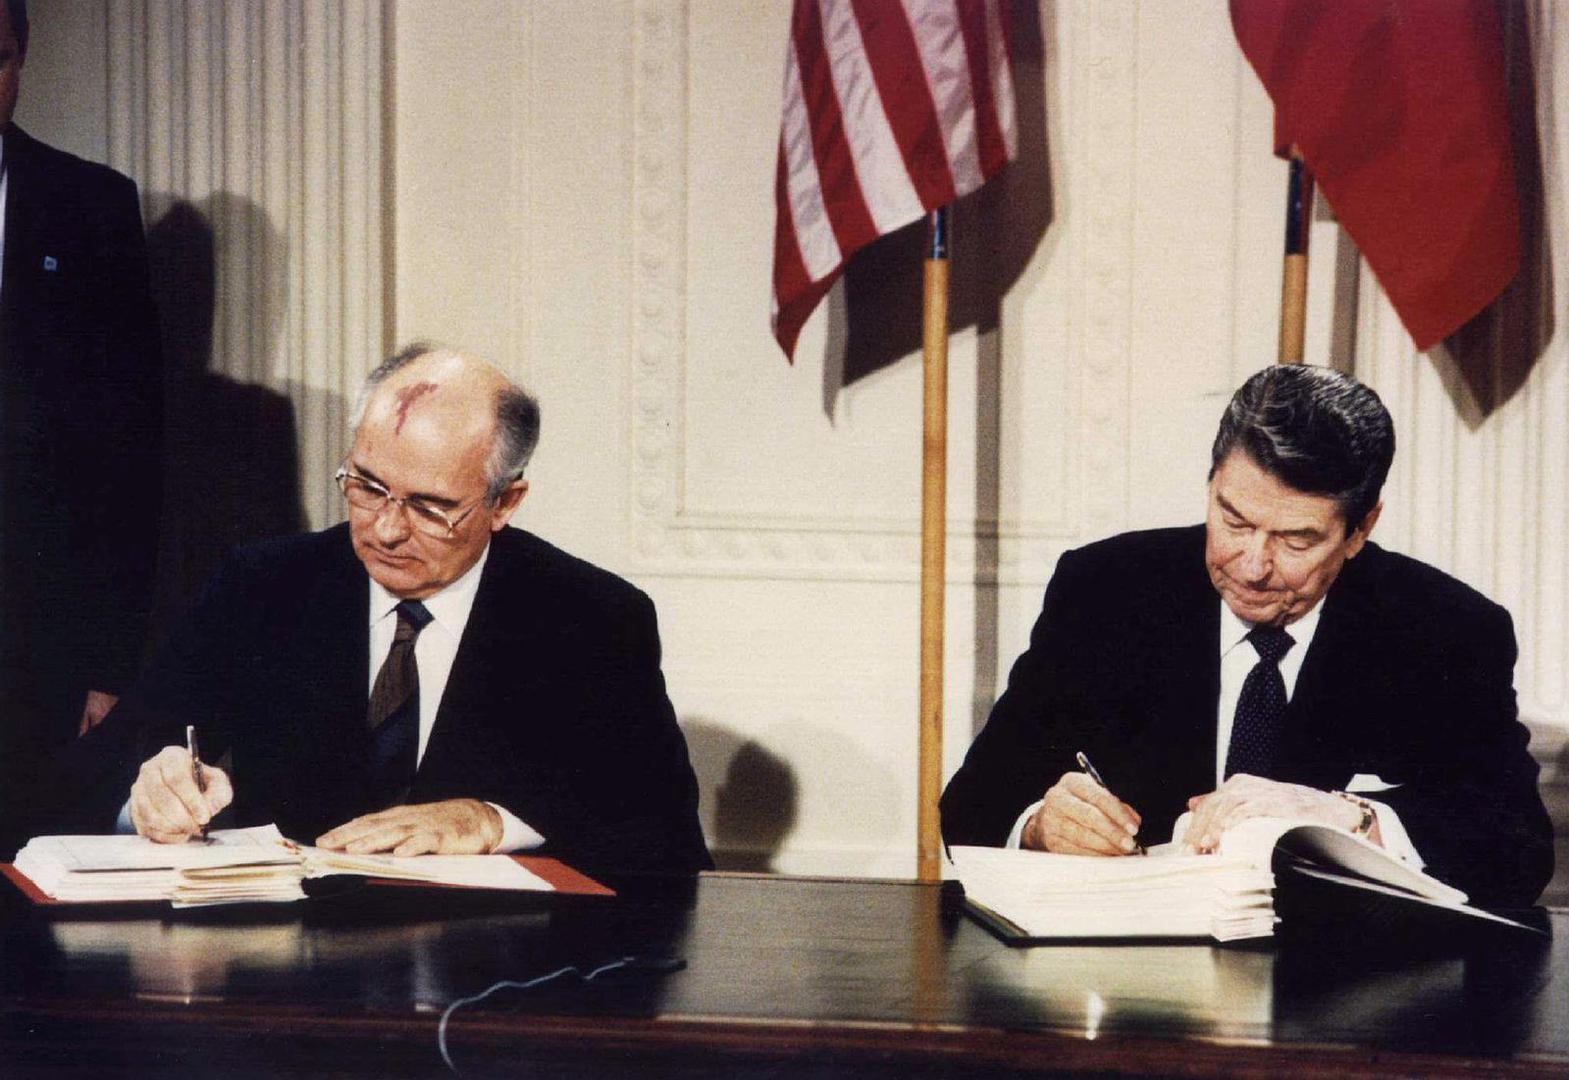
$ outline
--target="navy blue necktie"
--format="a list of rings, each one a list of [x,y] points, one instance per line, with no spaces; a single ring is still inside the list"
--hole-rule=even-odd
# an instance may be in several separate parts
[[[1278,663],[1296,642],[1283,628],[1260,625],[1248,633],[1247,639],[1259,654],[1260,660],[1246,677],[1238,699],[1224,774],[1228,778],[1238,772],[1267,777],[1275,761],[1287,704],[1285,685]]]
[[[397,604],[397,624],[393,643],[373,685],[367,712],[367,723],[372,741],[368,773],[374,799],[379,809],[405,801],[416,769],[419,728],[419,683],[415,652],[416,638],[433,617],[418,600],[406,600]]]

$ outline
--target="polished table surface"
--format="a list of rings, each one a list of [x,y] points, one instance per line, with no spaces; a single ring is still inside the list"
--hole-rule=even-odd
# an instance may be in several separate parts
[[[617,899],[368,887],[281,907],[175,912],[146,909],[92,914],[33,908],[6,883],[0,956],[0,1076],[105,1076],[436,1075],[446,1071],[437,1049],[438,1020],[446,1005],[501,980],[525,980],[566,965],[588,967],[629,954],[684,958],[686,967],[671,974],[614,972],[590,984],[570,979],[528,991],[505,990],[456,1014],[448,1031],[451,1056],[465,1076],[976,1076],[1060,1073],[1174,1075],[1569,1074],[1569,912],[1552,913],[1553,940],[1380,953],[1352,932],[1239,947],[1119,945],[1011,948],[962,915],[943,890],[916,884],[719,874],[683,881],[631,881]]]

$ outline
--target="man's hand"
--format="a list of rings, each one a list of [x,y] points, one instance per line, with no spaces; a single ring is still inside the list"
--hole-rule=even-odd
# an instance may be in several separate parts
[[[1180,841],[1184,847],[1201,853],[1213,852],[1227,829],[1248,818],[1266,816],[1318,822],[1350,831],[1361,822],[1362,810],[1356,804],[1335,794],[1304,786],[1270,780],[1247,774],[1238,774],[1229,778],[1215,791],[1188,799],[1188,807],[1192,815],[1187,831]],[[1381,846],[1382,842],[1376,820],[1368,839]]]
[[[101,691],[89,690],[86,695],[83,710],[79,721],[78,736],[84,735],[103,721],[116,704],[119,696]]]
[[[202,768],[206,791],[199,790],[193,772],[191,757],[185,747],[169,746],[143,763],[131,790],[130,815],[138,833],[160,843],[181,843],[200,833],[216,814],[233,801],[233,790],[228,776],[223,770],[204,764]]]
[[[1068,772],[1046,792],[1041,806],[1025,825],[1020,838],[1021,847],[1067,854],[1126,855],[1138,850],[1134,838],[1142,819],[1136,811],[1082,773]]]
[[[473,799],[456,799],[432,803],[399,806],[356,818],[318,837],[316,846],[357,854],[388,852],[394,855],[491,853],[501,840],[503,827],[500,815],[489,804]]]

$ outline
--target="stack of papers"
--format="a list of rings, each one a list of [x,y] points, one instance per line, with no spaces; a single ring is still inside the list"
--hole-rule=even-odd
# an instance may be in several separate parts
[[[273,825],[249,829],[215,830],[206,842],[159,844],[140,836],[48,836],[31,839],[16,856],[14,865],[51,898],[64,902],[172,900],[179,907],[243,901],[280,902],[302,899],[306,868],[298,850]]]
[[[434,884],[551,892],[553,886],[505,855],[355,855],[296,844],[282,836],[274,824],[255,828],[213,831],[207,841],[163,845],[136,835],[34,837],[18,854],[13,865],[52,899],[63,902],[171,901],[177,908],[241,902],[283,902],[304,899],[303,880],[343,873]]]
[[[968,900],[989,910],[1032,938],[1114,938],[1118,937],[1207,938],[1226,941],[1271,935],[1276,919],[1272,904],[1273,875],[1268,869],[1206,855],[1166,855],[1147,857],[1108,858],[977,847],[956,847],[951,851]]]

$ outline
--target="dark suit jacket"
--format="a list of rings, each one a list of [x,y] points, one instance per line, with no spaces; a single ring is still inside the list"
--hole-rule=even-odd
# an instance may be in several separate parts
[[[1342,789],[1356,773],[1374,774],[1399,787],[1376,796],[1397,812],[1432,874],[1464,890],[1481,903],[1533,902],[1552,873],[1551,827],[1536,789],[1537,768],[1526,748],[1528,733],[1518,721],[1511,675],[1516,653],[1510,617],[1502,608],[1434,568],[1368,544],[1332,585],[1288,708],[1287,729],[1273,778],[1327,790]],[[1009,684],[941,799],[944,835],[949,843],[1001,845],[1019,814],[1074,765],[1074,751],[1085,750],[1116,794],[1142,814],[1145,842],[1164,842],[1189,796],[1213,790],[1219,671],[1219,604],[1204,564],[1204,528],[1129,533],[1064,554],[1052,579],[1028,649],[1012,668]]]
[[[127,177],[38,143],[13,125],[3,131],[8,186],[0,296],[0,714],[0,787],[17,797],[45,748],[72,739],[87,689],[118,692],[130,681],[141,653],[157,546],[160,490],[162,376],[137,190]],[[14,806],[0,810],[0,833],[15,827]]]
[[[697,817],[697,787],[659,668],[660,649],[653,605],[641,591],[527,533],[509,528],[495,534],[465,631],[408,802],[470,797],[501,804],[547,837],[545,852],[589,870],[694,870],[710,866]],[[237,549],[210,582],[193,611],[104,725],[81,743],[96,762],[93,829],[108,830],[141,761],[163,745],[182,743],[185,723],[198,724],[204,758],[232,752],[236,825],[276,822],[285,834],[304,841],[376,807],[366,786],[369,602],[367,574],[353,552],[347,526]]]

